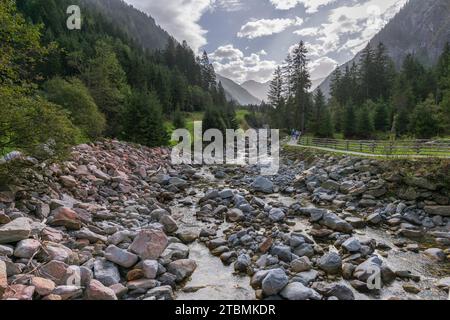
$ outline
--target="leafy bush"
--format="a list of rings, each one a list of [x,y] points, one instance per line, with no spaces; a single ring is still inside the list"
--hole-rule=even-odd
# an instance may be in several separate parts
[[[19,89],[4,86],[0,88],[0,101],[2,101],[2,107],[0,110],[0,153],[4,153],[9,150],[18,150],[42,160],[63,155],[69,147],[77,143],[81,137],[80,131],[71,123],[66,112],[56,105],[51,103],[40,97],[29,97],[22,94]]]
[[[44,86],[46,98],[50,101],[61,106],[69,112],[72,123],[81,129],[84,135],[92,139],[98,138],[104,132],[106,125],[106,121],[104,116],[99,110],[85,85],[78,79],[76,78],[67,80],[57,77],[48,81]]]

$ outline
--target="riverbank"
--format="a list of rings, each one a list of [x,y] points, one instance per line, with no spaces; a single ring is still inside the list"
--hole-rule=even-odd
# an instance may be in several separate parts
[[[260,299],[322,300],[373,299],[446,299],[449,286],[449,255],[450,229],[448,188],[445,163],[388,163],[383,161],[313,153],[283,152],[279,175],[261,178],[257,166],[233,167],[205,167],[171,166],[169,150],[162,148],[150,149],[114,140],[75,147],[69,160],[59,164],[26,163],[24,171],[0,191],[0,296],[4,299],[43,299],[47,300],[76,299],[106,300],[127,299],[137,300]],[[380,271],[380,289],[370,289],[367,282],[375,269]]]

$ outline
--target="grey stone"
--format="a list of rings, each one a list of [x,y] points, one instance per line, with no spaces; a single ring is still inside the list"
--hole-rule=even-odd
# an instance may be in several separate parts
[[[269,215],[269,219],[274,222],[279,222],[284,220],[285,219],[285,215],[283,211],[281,209],[277,208],[274,208],[270,210]]]
[[[379,272],[381,273],[382,260],[378,257],[376,256],[368,259],[364,262],[357,266],[354,272],[353,276],[359,280],[365,282],[367,281],[369,277]]]
[[[26,239],[30,236],[32,228],[31,227],[32,222],[30,218],[20,217],[0,227],[0,244],[13,243],[21,240]]]
[[[229,210],[227,214],[227,217],[230,222],[237,222],[243,220],[245,216],[244,215],[242,211],[242,210],[236,208],[232,208],[234,209]]]
[[[128,250],[121,249],[113,245],[111,245],[106,248],[105,253],[105,258],[110,261],[115,263],[122,267],[129,268],[133,266],[137,263],[138,259],[137,255],[127,251]]]
[[[94,263],[94,278],[100,281],[103,285],[108,286],[119,283],[120,281],[120,274],[117,266],[113,263],[104,259],[97,259]]]
[[[22,258],[29,259],[40,249],[41,245],[39,241],[34,239],[24,239],[19,242],[16,247],[14,252],[14,256],[17,257]]]
[[[333,230],[345,233],[349,233],[352,232],[353,228],[351,224],[340,218],[335,214],[327,211],[326,215],[325,213],[321,222],[324,225]]]
[[[424,209],[426,213],[432,215],[436,215],[446,217],[450,217],[450,206],[426,206]]]
[[[157,275],[158,271],[158,262],[155,260],[144,260],[142,263],[142,267],[144,274],[144,276],[148,279],[155,279]]]
[[[332,274],[340,273],[342,268],[342,260],[339,254],[335,252],[329,252],[324,255],[319,259],[318,264],[319,268],[320,268],[326,272]]]
[[[250,186],[255,191],[266,193],[273,193],[274,189],[273,183],[268,179],[264,177],[260,176],[258,176],[253,182]]]
[[[170,234],[171,233],[175,232],[178,230],[178,226],[175,220],[169,215],[163,215],[159,220],[159,224],[160,222],[163,226],[165,231]]]
[[[353,253],[354,252],[359,252],[361,249],[361,244],[357,238],[353,237],[352,237],[348,239],[342,244],[342,246],[346,251]]]
[[[180,282],[191,276],[197,267],[197,263],[193,260],[187,259],[182,259],[170,263],[168,266],[168,271],[176,276],[176,282]]]
[[[311,269],[311,270],[298,273],[293,279],[293,281],[300,282],[306,286],[313,282],[317,279],[319,273],[318,272],[318,271]]]
[[[285,272],[281,269],[272,269],[274,270],[270,270],[262,282],[262,289],[265,296],[271,296],[277,294],[287,285],[289,280]]]
[[[301,272],[308,271],[312,268],[312,264],[309,258],[305,256],[303,257],[301,257],[292,261],[290,265],[293,272]]]
[[[313,289],[307,287],[302,284],[303,283],[298,282],[294,282],[287,285],[286,286],[280,293],[280,295],[286,299],[291,300],[306,300],[310,299],[313,295]]]
[[[442,249],[436,248],[430,248],[426,250],[425,249],[424,254],[433,259],[441,262],[445,261],[447,257],[445,253]]]
[[[242,255],[239,255],[235,263],[234,264],[234,270],[238,272],[245,273],[247,272],[251,264],[251,259],[249,255],[245,254],[240,254]]]

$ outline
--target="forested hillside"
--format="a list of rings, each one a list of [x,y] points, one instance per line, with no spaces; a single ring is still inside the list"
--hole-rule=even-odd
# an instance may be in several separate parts
[[[118,25],[123,30],[137,43],[146,49],[153,50],[157,49],[161,50],[165,48],[170,35],[164,30],[158,26],[153,18],[129,5],[122,0],[81,0],[85,5],[99,12],[111,23]]]
[[[398,137],[431,138],[450,134],[450,46],[447,42],[436,65],[429,67],[424,66],[414,54],[407,55],[400,70],[396,71],[395,66],[385,46],[380,42],[375,48],[369,44],[360,56],[360,60],[345,68],[343,73],[338,67],[331,77],[331,99],[327,102],[324,95],[320,89],[313,94],[308,93],[311,83],[307,68],[306,49],[302,41],[292,55],[288,56],[284,68],[278,67],[270,88],[269,101],[272,108],[266,109],[268,114],[267,121],[271,122],[273,126],[288,129],[297,129],[321,137],[331,137],[336,133],[341,133],[347,138],[355,138],[366,139],[380,137]]]
[[[144,50],[143,46],[150,48],[151,44],[130,36],[130,25],[138,25],[144,19],[154,26],[151,18],[146,18],[130,7],[123,19],[131,22],[123,25],[112,21],[83,0],[7,0],[0,3],[0,20],[1,28],[0,98],[2,102],[0,130],[0,153],[15,149],[35,154],[44,144],[48,147],[50,143],[56,145],[51,150],[58,148],[62,150],[77,142],[106,136],[119,138],[151,146],[166,144],[169,140],[163,120],[173,120],[174,116],[180,117],[182,111],[203,111],[212,108],[221,123],[232,121],[235,107],[227,103],[222,86],[217,86],[214,69],[205,54],[201,58],[196,56],[185,42],[181,44],[169,37],[164,50]],[[69,30],[66,25],[68,5],[80,4],[82,15],[82,30]],[[130,10],[135,11],[135,16],[129,14]]]
[[[401,69],[404,59],[410,54],[414,54],[418,61],[428,67],[430,67],[436,64],[441,54],[446,42],[450,40],[450,1],[446,0],[435,0],[431,1],[415,0],[409,0],[393,19],[391,19],[383,29],[371,39],[370,45],[375,48],[380,42],[384,44],[387,49],[388,55],[392,59],[397,70]],[[329,98],[331,80],[331,76],[328,76],[320,85],[321,90]],[[359,52],[353,59],[340,67],[342,73],[346,67],[350,67],[354,63],[358,63],[361,57],[362,52]]]

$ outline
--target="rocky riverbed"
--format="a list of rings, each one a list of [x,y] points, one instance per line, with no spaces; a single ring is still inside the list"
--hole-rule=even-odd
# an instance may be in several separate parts
[[[448,182],[448,163],[429,164],[384,161],[325,155],[307,158],[295,153],[283,153],[279,175],[272,177],[259,176],[259,167],[214,167],[171,166],[168,148],[151,149],[115,141],[104,141],[74,148],[68,160],[61,163],[40,163],[32,159],[14,159],[23,168],[12,180],[0,185],[0,298],[26,300],[36,299],[51,300],[81,299],[102,300],[130,299],[135,300],[259,299],[320,300],[389,299],[447,299],[450,282],[450,208]]]

